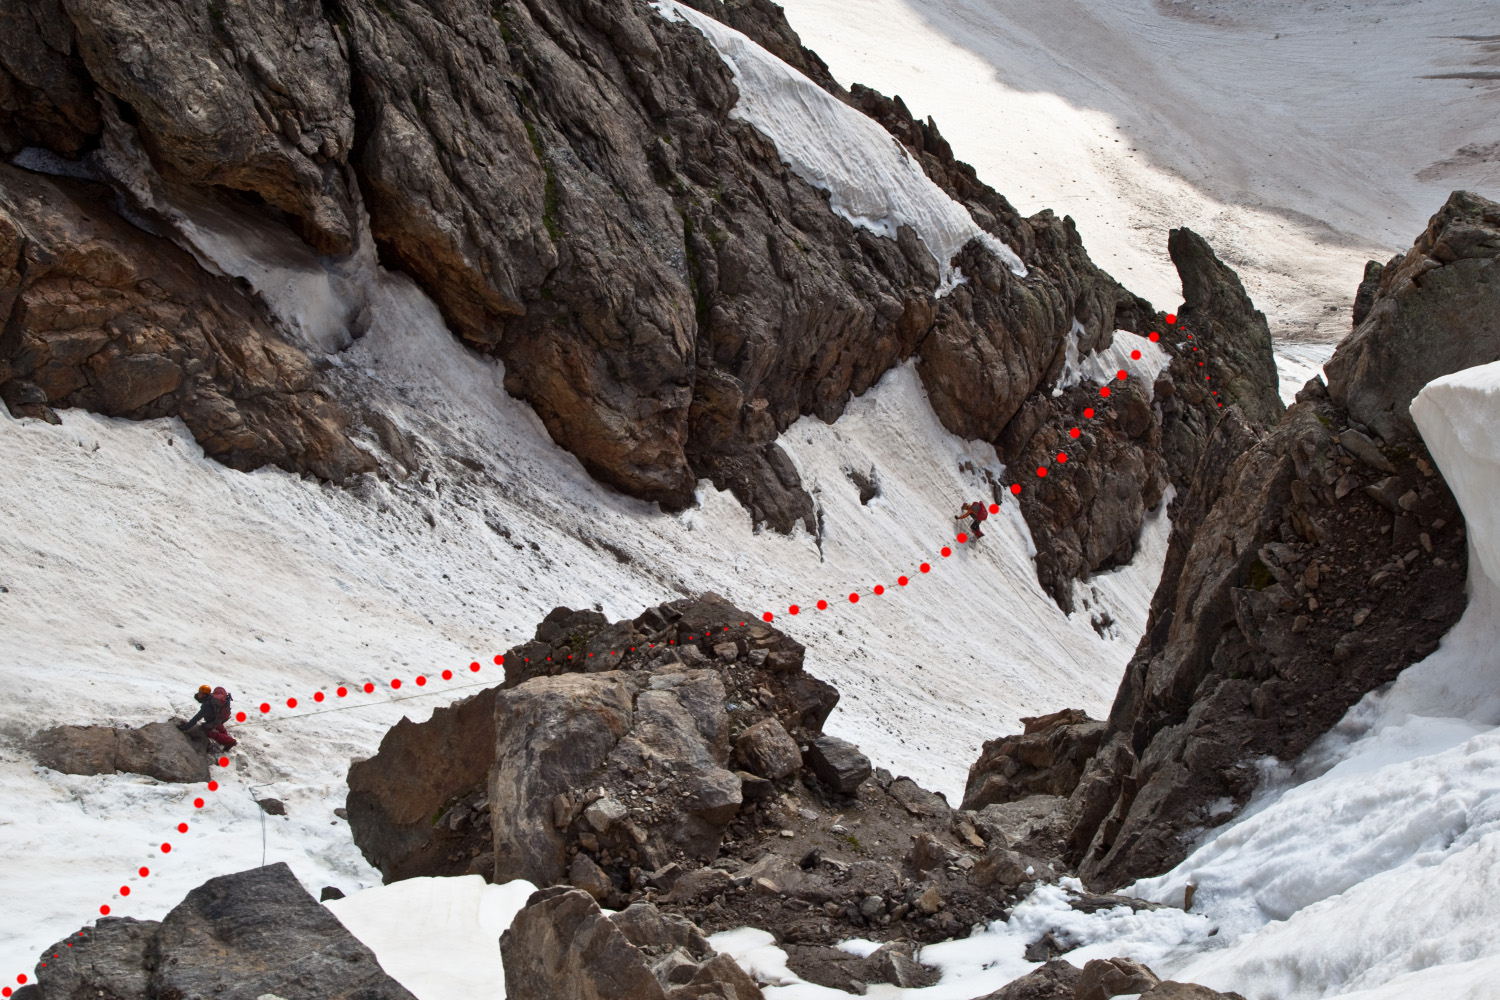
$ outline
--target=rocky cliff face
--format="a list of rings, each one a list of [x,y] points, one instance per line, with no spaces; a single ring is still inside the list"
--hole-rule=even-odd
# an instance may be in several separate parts
[[[244,469],[269,462],[339,481],[374,464],[347,436],[362,410],[319,381],[313,351],[273,325],[234,284],[203,274],[193,260],[115,213],[183,242],[165,205],[218,204],[293,229],[316,253],[348,254],[360,239],[362,205],[382,261],[416,277],[466,344],[505,360],[508,389],[531,403],[551,434],[599,478],[633,495],[681,507],[703,476],[735,492],[756,520],[784,530],[815,515],[794,467],[774,444],[779,433],[804,413],[831,420],[894,365],[914,356],[944,426],[968,438],[998,441],[1024,404],[1059,375],[1070,337],[1084,353],[1108,344],[1115,328],[1144,331],[1160,318],[1090,262],[1070,222],[1046,212],[1027,220],[956,158],[932,122],[916,123],[901,103],[861,87],[844,93],[770,2],[702,2],[701,9],[736,27],[888,130],[937,184],[1026,262],[1022,279],[976,241],[958,255],[967,283],[937,297],[937,262],[910,228],[889,240],[853,226],[783,163],[768,137],[730,114],[739,99],[730,71],[701,33],[634,0],[530,0],[507,3],[356,0],[188,5],[45,1],[12,7],[0,48],[0,148],[31,166],[95,177],[107,188],[9,171],[0,176],[17,248],[9,254],[18,304],[0,346],[0,384],[14,414],[45,416],[51,406],[80,406],[133,418],[180,414],[210,453]],[[1078,513],[1083,535],[1049,573],[1060,581],[1119,560],[1162,484],[1150,431],[1105,466],[1112,480],[1096,491],[1126,497],[1108,513]],[[83,301],[64,311],[20,254],[42,255]],[[94,260],[107,249],[135,267],[111,270]],[[1039,535],[1063,529],[1037,518]]]
[[[1145,635],[1124,677],[1096,753],[1082,741],[1083,726],[1055,720],[1039,733],[994,742],[971,773],[970,803],[1031,803],[1047,815],[1061,855],[1094,887],[1118,886],[1168,869],[1184,857],[1203,830],[1233,817],[1258,784],[1260,759],[1292,760],[1335,723],[1354,702],[1430,652],[1464,609],[1467,554],[1461,513],[1409,423],[1409,399],[1432,377],[1500,358],[1493,317],[1500,306],[1491,277],[1500,261],[1500,207],[1460,192],[1437,214],[1412,251],[1368,272],[1380,282],[1361,308],[1361,322],[1328,364],[1329,385],[1314,379],[1280,419],[1262,391],[1269,377],[1239,332],[1259,326],[1237,286],[1183,283],[1202,302],[1218,302],[1229,324],[1183,307],[1226,405],[1200,446],[1197,427],[1184,427],[1175,454],[1193,461],[1191,484],[1177,503],[1168,555]],[[1202,253],[1192,239],[1174,234],[1174,255]]]

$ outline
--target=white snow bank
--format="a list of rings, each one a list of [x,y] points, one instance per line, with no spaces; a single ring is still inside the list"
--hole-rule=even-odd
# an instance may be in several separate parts
[[[504,1000],[506,991],[498,940],[536,888],[521,879],[501,885],[490,885],[479,875],[444,878],[415,878],[369,888],[324,904],[351,933],[374,952],[383,970],[420,1000]]]
[[[665,0],[655,6],[665,17],[683,19],[705,34],[732,72],[740,97],[731,114],[756,127],[773,141],[783,161],[805,182],[829,193],[831,208],[854,224],[895,240],[899,226],[910,225],[940,265],[939,295],[962,279],[949,262],[972,239],[978,238],[1017,275],[1024,276],[1027,268],[1010,248],[977,226],[969,212],[934,184],[900,143],[875,121],[831,96],[807,77],[736,30],[675,0]]]
[[[1082,356],[1078,349],[1078,338],[1087,332],[1075,317],[1066,344],[1063,371],[1053,389],[1053,396],[1057,396],[1086,379],[1101,385],[1109,384],[1115,380],[1121,370],[1127,371],[1129,379],[1143,379],[1148,400],[1154,397],[1154,384],[1159,374],[1169,363],[1169,356],[1160,344],[1130,331],[1116,329],[1110,346]]]

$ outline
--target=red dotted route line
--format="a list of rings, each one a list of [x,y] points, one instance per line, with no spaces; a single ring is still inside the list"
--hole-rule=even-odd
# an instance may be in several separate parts
[[[347,698],[352,692],[347,685],[339,685],[332,693],[338,699]],[[324,703],[329,696],[324,690],[317,690],[311,695],[313,703]],[[378,686],[372,681],[367,681],[358,687],[366,694],[373,694]],[[269,716],[273,709],[271,702],[262,702],[258,707],[260,716]],[[430,678],[419,673],[412,681],[417,687],[426,687]],[[1111,386],[1107,384],[1099,388],[1099,396],[1105,400],[1111,396]],[[1070,460],[1067,452],[1057,452],[1055,464],[1065,464]],[[161,854],[171,854],[172,848],[170,841],[163,841],[158,848]],[[1125,382],[1128,377],[1127,369],[1117,370],[1114,382]],[[132,892],[130,885],[121,885],[116,895],[127,898]],[[930,563],[924,561],[918,565],[918,574],[928,574],[932,568]],[[885,585],[875,584],[870,592],[876,597],[886,593]],[[404,682],[400,677],[389,680],[391,690],[400,690]],[[210,794],[219,791],[218,780],[210,780],[205,787]],[[452,669],[444,669],[440,675],[442,680],[451,681],[456,674]],[[286,708],[294,710],[300,705],[296,696],[285,700]],[[194,809],[205,809],[206,801],[202,796],[193,798]],[[142,879],[150,877],[152,869],[143,865],[136,873]],[[1037,478],[1046,478],[1049,468],[1044,464],[1034,471]],[[174,827],[179,834],[189,833],[190,825],[184,821]],[[858,604],[862,593],[855,591],[848,594],[848,603]],[[1013,495],[1019,495],[1023,488],[1020,482],[1014,482],[1008,488]],[[798,604],[790,604],[787,613],[795,617],[803,610]],[[14,992],[11,986],[0,987],[0,997],[9,998]],[[911,581],[907,575],[897,577],[897,586],[905,588]],[[480,661],[473,661],[467,667],[472,674],[481,671]],[[235,714],[236,722],[245,723],[249,717],[244,710]],[[938,552],[946,559],[952,555],[952,547],[945,545]],[[818,599],[815,605],[818,610],[826,610],[829,606],[827,599]],[[969,540],[966,532],[956,534],[956,544],[964,544]],[[1076,440],[1082,433],[1079,427],[1069,428],[1069,437]],[[1096,413],[1091,406],[1083,410],[1084,419],[1093,419]],[[109,904],[99,906],[99,914],[106,917],[112,912]],[[774,621],[774,614],[768,610],[761,615],[765,622]],[[221,756],[217,760],[218,767],[228,767],[229,758]],[[23,985],[29,981],[25,973],[16,976],[16,983]],[[497,654],[493,659],[494,664],[503,666],[505,657]],[[1151,342],[1158,342],[1161,336],[1153,330],[1148,336]],[[1141,352],[1137,349],[1131,352],[1131,360],[1141,360]],[[1175,324],[1177,317],[1168,313],[1165,317],[1167,324]],[[990,503],[990,514],[997,514],[1000,509],[998,504]],[[704,638],[710,638],[715,630],[711,627],[703,632]],[[1198,353],[1199,349],[1196,343],[1190,343],[1191,352]],[[1194,341],[1193,334],[1187,333],[1186,341]],[[1211,381],[1211,376],[1205,372],[1204,381]],[[1198,367],[1206,367],[1205,361],[1199,360]],[[728,632],[731,626],[722,626],[721,631]],[[611,650],[609,655],[623,655],[615,650]],[[71,948],[73,943],[67,940],[64,947]],[[59,958],[61,953],[53,952],[52,958]],[[658,643],[649,643],[647,648],[654,648]],[[669,640],[666,645],[675,645],[675,640]],[[688,641],[694,641],[696,637],[690,634]],[[1218,396],[1217,390],[1211,390],[1213,396]],[[47,966],[44,958],[40,966]],[[629,647],[633,653],[637,647]]]

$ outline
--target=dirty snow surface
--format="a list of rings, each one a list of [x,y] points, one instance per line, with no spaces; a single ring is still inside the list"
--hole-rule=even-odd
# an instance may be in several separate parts
[[[904,100],[918,120],[931,115],[960,158],[1027,215],[1045,208],[1073,217],[1092,258],[1133,290],[1164,307],[1181,300],[1177,279],[1166,252],[1167,229],[1185,225],[1202,234],[1236,270],[1276,335],[1333,340],[1348,332],[1348,311],[1365,262],[1403,252],[1454,188],[1500,197],[1500,94],[1494,4],[1470,0],[1368,0],[1362,3],[1274,0],[785,0],[787,19],[842,84],[863,83]]]
[[[465,350],[443,326],[434,305],[405,278],[379,270],[369,252],[339,268],[276,249],[277,232],[212,233],[206,221],[196,233],[199,250],[228,272],[248,275],[294,328],[315,333],[357,306],[374,319],[368,333],[335,359],[334,376],[415,436],[426,475],[337,489],[270,469],[243,475],[205,458],[177,421],[135,423],[64,410],[61,426],[0,418],[0,854],[19,862],[0,867],[0,970],[29,971],[40,952],[110,906],[114,915],[156,918],[207,877],[284,860],[314,892],[327,883],[349,891],[378,882],[337,817],[349,759],[371,755],[387,727],[498,680],[492,657],[525,638],[553,606],[597,607],[615,619],[694,591],[717,590],[750,612],[777,611],[777,624],[809,646],[808,666],[843,692],[829,729],[860,744],[875,762],[956,797],[983,740],[1019,729],[1018,717],[1074,706],[1103,714],[1140,632],[1165,549],[1166,516],[1151,519],[1135,566],[1097,578],[1080,593],[1080,611],[1066,619],[1036,584],[1029,535],[1010,496],[983,541],[941,556],[961,500],[990,496],[985,476],[1002,473],[992,448],[955,439],[938,425],[911,366],[895,369],[832,426],[804,419],[781,437],[823,513],[821,534],[755,532],[737,501],[703,483],[698,506],[674,517],[597,485],[548,435],[528,407],[504,394],[500,366]],[[30,733],[60,723],[138,724],[187,713],[200,683],[224,684],[254,719],[233,729],[241,742],[202,811],[191,804],[203,791],[130,775],[69,777],[39,768],[23,748]],[[846,471],[874,472],[881,493],[864,507]],[[312,693],[369,682],[377,693],[312,704]],[[262,818],[255,798],[283,799],[288,815]],[[1107,613],[1115,624],[1097,633],[1090,621]],[[263,701],[278,707],[266,721],[254,709]]]

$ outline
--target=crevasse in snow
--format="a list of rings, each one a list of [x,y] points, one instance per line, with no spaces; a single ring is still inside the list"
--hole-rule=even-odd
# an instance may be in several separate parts
[[[731,113],[771,137],[783,161],[803,180],[829,194],[830,208],[856,225],[895,240],[899,226],[910,225],[940,265],[940,295],[962,280],[950,261],[972,239],[979,239],[1017,275],[1026,275],[1025,265],[1009,247],[979,227],[968,212],[931,181],[900,143],[872,119],[834,98],[798,71],[734,29],[675,0],[663,0],[655,6],[664,16],[689,22],[708,38],[733,74],[740,98]]]

